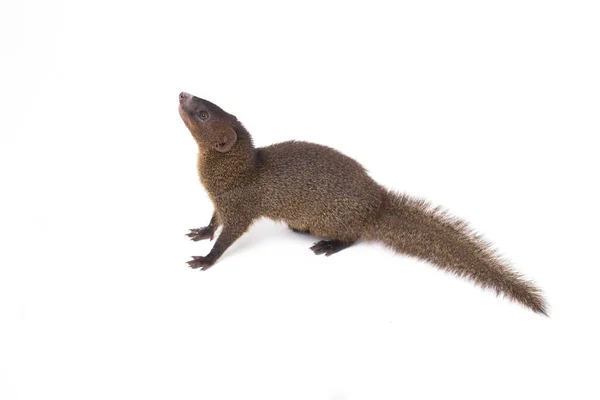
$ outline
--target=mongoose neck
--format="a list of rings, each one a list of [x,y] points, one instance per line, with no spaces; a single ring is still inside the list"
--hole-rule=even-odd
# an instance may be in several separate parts
[[[215,196],[230,191],[251,181],[255,171],[256,153],[251,136],[244,126],[240,123],[233,127],[237,135],[237,142],[229,151],[225,153],[209,150],[199,146],[198,161],[198,170],[201,181],[211,195]]]

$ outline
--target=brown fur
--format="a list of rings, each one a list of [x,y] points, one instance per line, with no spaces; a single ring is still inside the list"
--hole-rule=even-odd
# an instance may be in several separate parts
[[[316,243],[311,249],[317,254],[331,255],[350,246],[359,239],[379,241],[400,253],[428,261],[442,269],[471,280],[483,287],[495,290],[539,313],[547,315],[547,307],[539,289],[524,279],[494,252],[489,245],[470,229],[467,224],[418,199],[388,191],[374,181],[359,163],[331,148],[311,143],[293,141],[280,143],[261,148],[255,148],[249,133],[237,119],[210,102],[182,92],[180,96],[180,115],[199,146],[198,163],[199,176],[216,208],[208,227],[192,230],[188,235],[194,240],[211,239],[219,225],[223,225],[223,230],[209,254],[204,257],[194,257],[188,264],[193,268],[209,269],[227,248],[246,231],[254,220],[264,217],[287,223],[291,229],[329,239]]]

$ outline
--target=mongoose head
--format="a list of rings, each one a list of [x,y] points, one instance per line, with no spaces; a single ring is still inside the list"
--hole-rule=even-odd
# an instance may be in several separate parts
[[[179,112],[182,119],[196,141],[201,148],[207,150],[213,150],[224,153],[229,151],[238,140],[235,128],[238,122],[236,117],[226,112],[216,105],[208,101],[182,91],[179,96]]]

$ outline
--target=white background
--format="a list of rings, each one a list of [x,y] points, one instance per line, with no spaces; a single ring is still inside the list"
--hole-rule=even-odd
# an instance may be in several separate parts
[[[0,111],[0,399],[470,399],[599,398],[599,350],[598,157],[600,94],[600,15],[597,1],[518,1],[323,2],[151,2],[11,1],[0,5],[1,74]],[[206,273],[186,268],[191,255],[205,255],[213,243],[193,243],[184,236],[188,229],[206,225],[213,211],[195,172],[195,145],[177,113],[177,95],[182,89],[215,102],[244,122],[259,146],[292,138],[331,145],[362,162],[380,184],[427,198],[469,221],[513,261],[516,268],[543,287],[552,309],[547,319],[421,262],[396,255],[380,246],[362,243],[326,259],[307,250],[314,240],[267,221],[259,222]]]

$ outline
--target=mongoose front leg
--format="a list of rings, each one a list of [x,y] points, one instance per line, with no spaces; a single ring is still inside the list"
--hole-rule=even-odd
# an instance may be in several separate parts
[[[245,223],[229,224],[225,223],[222,231],[208,255],[203,257],[201,256],[193,256],[191,261],[188,262],[189,266],[194,269],[199,268],[202,270],[206,270],[212,266],[225,251],[229,247],[245,232],[249,225],[249,223]]]
[[[189,237],[194,241],[198,241],[209,238],[207,239],[213,240],[214,234],[219,225],[217,222],[216,212],[214,212],[208,226],[196,229],[190,229],[190,232],[186,234]]]
[[[353,241],[347,242],[336,240],[323,240],[314,244],[310,249],[317,255],[324,254],[327,256],[334,254],[350,246],[356,242]]]

